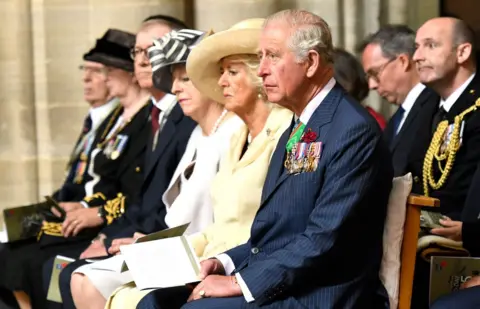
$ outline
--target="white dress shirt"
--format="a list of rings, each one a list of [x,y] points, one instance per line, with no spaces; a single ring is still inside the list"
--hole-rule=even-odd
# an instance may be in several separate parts
[[[97,107],[92,107],[89,109],[89,113],[92,120],[92,128],[97,129],[105,119],[113,110],[115,108],[118,106],[119,102],[117,98],[113,98],[105,104],[102,105]]]
[[[404,112],[404,113],[396,131],[395,134],[398,134],[400,131],[412,108],[415,102],[426,87],[426,86],[420,83],[418,83],[410,90],[401,106],[403,108]]]
[[[301,122],[304,124],[307,124],[313,114],[334,87],[336,83],[335,79],[331,78],[329,81],[321,90],[307,105],[304,109],[299,117]],[[233,261],[227,254],[221,254],[215,257],[222,263],[225,270],[225,275],[231,275],[235,268]],[[240,274],[241,273],[236,273],[235,276],[240,287],[244,297],[247,302],[252,302],[255,300],[248,287],[243,279]]]
[[[331,90],[335,86],[336,82],[334,78],[331,78],[329,81],[321,90],[307,105],[302,112],[303,113],[299,116],[301,122],[306,125],[315,111]]]
[[[443,97],[440,101],[440,107],[443,107],[446,112],[448,113],[454,104],[465,90],[471,82],[475,76],[475,72],[458,88],[447,98],[443,99]]]

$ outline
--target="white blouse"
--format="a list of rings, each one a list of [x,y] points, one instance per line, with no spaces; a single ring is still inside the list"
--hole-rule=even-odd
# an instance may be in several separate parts
[[[216,132],[209,136],[204,136],[200,127],[197,126],[190,137],[184,154],[178,165],[169,185],[163,196],[163,201],[166,206],[167,212],[165,219],[166,224],[170,227],[191,223],[184,235],[192,234],[201,231],[213,222],[213,211],[210,190],[212,181],[218,171],[220,161],[230,146],[231,136],[240,128],[243,123],[241,119],[237,116],[233,116],[225,120]]]

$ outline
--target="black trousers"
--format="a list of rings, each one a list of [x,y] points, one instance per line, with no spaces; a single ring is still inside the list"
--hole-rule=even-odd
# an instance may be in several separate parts
[[[476,286],[478,287],[474,287],[458,291],[444,296],[440,298],[432,304],[431,309],[467,309],[480,308],[480,286]]]

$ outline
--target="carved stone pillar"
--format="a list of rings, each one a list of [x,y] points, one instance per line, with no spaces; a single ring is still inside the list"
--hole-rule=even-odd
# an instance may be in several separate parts
[[[344,19],[343,5],[343,1],[339,0],[297,0],[297,7],[314,13],[326,20],[330,27],[332,32],[332,36],[334,45],[343,46],[344,44],[344,39],[345,35],[344,30],[345,29],[343,21]]]
[[[0,2],[0,62],[0,197],[0,209],[32,201],[36,198],[37,188],[37,172],[36,155],[37,151],[35,111],[33,103],[33,88],[32,53],[30,15],[30,0],[6,0]]]
[[[183,1],[179,0],[85,0],[81,1],[37,0],[32,4],[34,57],[35,63],[35,103],[37,119],[37,135],[39,147],[39,195],[48,194],[57,188],[64,179],[64,167],[81,128],[83,120],[89,107],[83,99],[81,73],[77,68],[82,62],[82,55],[92,47],[97,39],[109,28],[115,28],[132,32],[136,32],[142,20],[148,16],[157,14],[170,15],[183,20],[185,9]]]
[[[201,30],[208,30],[211,28],[217,32],[228,28],[239,21],[250,18],[263,18],[277,11],[280,6],[276,0],[224,0],[220,1],[216,0],[196,0],[195,2],[194,11],[195,27]]]

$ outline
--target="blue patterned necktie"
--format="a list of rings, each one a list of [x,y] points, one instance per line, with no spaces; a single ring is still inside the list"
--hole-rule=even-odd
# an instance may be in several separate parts
[[[392,119],[394,127],[393,137],[397,135],[399,131],[399,127],[404,115],[405,111],[401,106],[400,106],[393,116]]]

